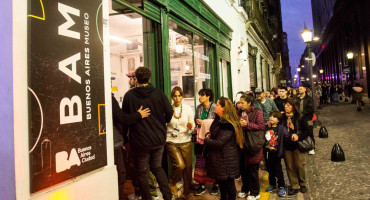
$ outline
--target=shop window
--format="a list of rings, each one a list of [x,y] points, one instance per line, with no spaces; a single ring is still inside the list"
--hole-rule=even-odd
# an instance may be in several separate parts
[[[198,97],[198,91],[203,88],[210,88],[209,57],[208,53],[209,51],[208,42],[201,37],[179,26],[170,20],[169,25],[169,39],[170,59],[171,81],[171,89],[176,86],[178,86],[182,88],[184,92],[183,102],[194,108],[199,102],[197,101]]]
[[[145,66],[150,67],[153,58],[148,59],[152,55],[147,55],[152,52],[153,45],[151,45],[150,37],[146,34],[151,34],[155,31],[153,27],[155,23],[152,21],[135,12],[126,9],[124,13],[113,10],[115,6],[111,4],[109,23],[110,57],[112,84],[112,92],[121,106],[124,95],[130,88],[129,82],[130,78],[125,75],[135,72],[138,67]],[[155,48],[154,51],[158,51]]]

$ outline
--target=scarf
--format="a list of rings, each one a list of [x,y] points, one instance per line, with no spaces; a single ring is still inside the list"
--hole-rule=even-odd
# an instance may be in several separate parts
[[[292,118],[294,114],[295,113],[287,114],[286,112],[287,119],[287,123],[288,133],[290,130],[294,130],[294,123],[292,122]]]

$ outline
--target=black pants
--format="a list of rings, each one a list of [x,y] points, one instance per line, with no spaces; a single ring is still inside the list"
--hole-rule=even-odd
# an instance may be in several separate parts
[[[160,188],[164,200],[172,200],[172,194],[168,185],[168,180],[165,172],[162,167],[162,155],[164,150],[164,146],[153,148],[149,149],[132,145],[134,153],[135,151],[134,161],[136,174],[141,194],[143,200],[152,200],[149,183],[148,182],[148,165],[149,163],[150,169],[156,178]]]
[[[124,191],[123,192],[124,184],[124,183],[126,179],[126,168],[124,162],[125,154],[123,148],[116,148],[118,149],[114,149],[114,162],[117,167],[118,177],[118,184],[119,196],[119,200],[123,200],[124,199],[123,195]]]
[[[285,184],[284,177],[282,169],[281,160],[282,159],[278,158],[278,153],[279,152],[275,151],[266,150],[265,152],[266,164],[269,175],[269,184],[272,185],[276,186],[276,178],[279,187],[285,187]]]
[[[235,183],[234,179],[230,178],[226,179],[228,180],[222,180],[224,181],[219,180],[215,180],[217,181],[215,182],[219,184],[219,188],[221,193],[221,200],[235,200],[236,198],[236,190]]]
[[[241,154],[240,167],[241,175],[243,184],[241,190],[242,192],[246,193],[250,192],[251,197],[252,196],[256,196],[259,195],[260,191],[259,176],[258,172],[259,168],[259,163],[252,165],[246,165],[245,163],[245,159],[243,153]]]

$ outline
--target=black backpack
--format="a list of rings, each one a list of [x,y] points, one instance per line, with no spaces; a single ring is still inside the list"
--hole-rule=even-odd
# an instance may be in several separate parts
[[[264,145],[265,141],[264,131],[253,131],[247,130],[249,131],[244,131],[244,150],[248,153],[253,155],[254,154],[258,153]],[[254,117],[255,119],[256,114],[259,109],[257,108],[255,108],[250,118],[249,117],[249,122],[253,121]]]

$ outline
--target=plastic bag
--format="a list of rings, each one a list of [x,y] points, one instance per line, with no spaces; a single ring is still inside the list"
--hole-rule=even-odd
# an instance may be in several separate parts
[[[328,134],[327,130],[325,126],[321,126],[319,133],[319,138],[328,138]]]
[[[331,161],[336,162],[340,162],[345,161],[345,155],[343,150],[337,142],[333,147],[332,149],[331,156]]]

